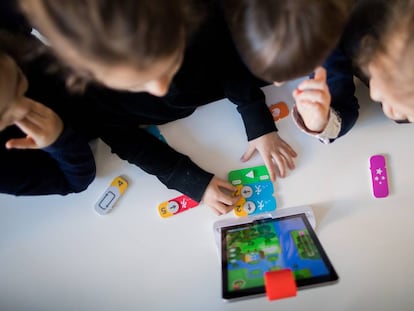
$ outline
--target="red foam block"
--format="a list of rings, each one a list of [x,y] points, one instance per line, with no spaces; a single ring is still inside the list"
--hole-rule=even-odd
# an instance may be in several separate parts
[[[265,282],[266,294],[269,300],[283,299],[284,298],[293,297],[297,295],[297,288],[294,276],[290,269],[283,269],[285,270],[280,270],[268,272],[264,274]]]

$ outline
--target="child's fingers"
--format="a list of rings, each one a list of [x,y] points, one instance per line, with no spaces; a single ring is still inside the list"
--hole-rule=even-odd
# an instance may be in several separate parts
[[[224,213],[219,212],[221,211],[216,208],[217,207],[211,206],[212,209],[214,213],[218,216],[224,215],[222,214]]]
[[[307,103],[300,99],[300,94],[301,94],[305,91],[301,91],[297,89],[295,89],[292,93],[292,95],[296,103],[296,105],[304,105],[302,104]]]
[[[291,170],[295,169],[295,164],[293,158],[296,157],[296,152],[292,151],[294,150],[289,147],[291,146],[286,146],[290,148],[282,148],[279,152],[278,154],[273,155],[273,156],[275,160],[278,164],[279,169],[283,163],[284,170],[286,167]]]
[[[26,134],[33,137],[38,136],[41,132],[41,128],[37,125],[26,118],[19,121],[16,121],[15,124],[18,127]]]
[[[218,198],[218,199],[221,205],[222,204],[226,206],[231,206],[235,203],[233,203],[233,199],[230,197],[226,196],[222,196]]]
[[[264,157],[264,163],[269,173],[271,180],[271,181],[275,182],[276,181],[277,171],[274,163],[271,157],[267,158],[268,157]]]
[[[10,139],[6,144],[6,148],[9,149],[36,149],[38,148],[36,142],[30,137],[26,137],[24,138],[14,139]]]
[[[218,179],[217,185],[222,188],[226,190],[227,190],[232,193],[236,191],[238,189],[235,187],[230,183],[221,179]]]
[[[324,103],[325,101],[325,97],[323,92],[319,91],[308,91],[310,90],[303,92],[297,95],[297,101],[308,101],[313,102]]]
[[[277,166],[279,171],[280,177],[282,177],[282,178],[286,176],[286,167],[287,165],[285,157],[284,157],[281,155],[275,155],[274,158],[274,160]]]
[[[278,153],[273,155],[274,159],[278,159],[276,158],[281,157],[285,160],[282,162],[286,163],[287,167],[292,170],[296,167],[295,166],[293,158],[296,157],[296,153],[292,150],[291,150],[288,148],[282,148]],[[292,152],[293,151],[293,155]]]
[[[296,99],[296,97],[302,92],[300,90],[296,88],[296,90],[295,88],[292,92],[292,96]]]
[[[292,95],[295,101],[296,105],[298,105],[300,103],[299,98],[299,94],[303,92],[297,89],[295,89],[292,93]]]
[[[41,115],[40,115],[36,112],[31,111],[30,113],[26,115],[24,119],[28,121],[32,124],[38,128],[41,128],[45,126],[50,120]]]
[[[288,144],[287,143],[285,147],[284,145],[284,150],[286,151],[289,156],[294,158],[297,157],[297,152]]]
[[[238,201],[238,197],[233,196],[233,193],[235,193],[237,189],[230,184],[226,185],[225,183],[219,183],[217,184],[219,189],[217,196],[215,200],[221,204],[223,204],[227,206],[232,206]]]
[[[3,112],[0,116],[0,130],[4,129],[6,127],[11,125],[15,122],[24,118],[30,111],[30,106],[22,104],[18,104],[20,105],[15,105],[9,109]]]
[[[228,205],[221,202],[217,202],[212,206],[211,206],[216,214],[218,215],[222,215],[225,214],[229,212],[233,209],[233,207],[232,205]]]
[[[297,89],[301,91],[314,90],[321,90],[321,91],[325,89],[326,85],[325,81],[322,81],[313,79],[309,79],[302,82],[298,85]]]
[[[296,167],[295,166],[293,158],[294,156],[291,155],[290,150],[286,149],[283,149],[283,151],[281,151],[281,156],[283,156],[287,165],[287,167],[291,170],[292,170]]]
[[[251,147],[249,143],[249,145],[248,150],[245,152],[241,158],[242,163],[243,162],[247,162],[246,161],[250,160],[254,153],[255,153],[256,149],[255,147]]]
[[[39,103],[33,101],[32,106],[31,112],[24,117],[29,120],[34,124],[35,124],[40,128],[44,127],[45,123],[48,122],[48,123],[52,122],[54,112],[49,108]]]

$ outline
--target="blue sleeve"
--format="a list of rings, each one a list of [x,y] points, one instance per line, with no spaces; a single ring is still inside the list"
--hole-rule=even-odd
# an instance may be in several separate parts
[[[346,56],[342,49],[338,46],[327,59],[323,65],[327,72],[327,82],[331,95],[331,108],[335,110],[341,119],[341,128],[338,137],[345,135],[354,125],[359,115],[359,106],[357,98],[355,96],[355,89],[352,60]]]
[[[50,146],[44,149],[29,150],[5,149],[4,144],[9,138],[21,136],[21,132],[14,127],[1,133],[0,142],[0,168],[1,172],[0,181],[0,192],[15,195],[38,195],[57,194],[64,195],[85,190],[94,179],[96,170],[93,154],[87,142],[78,136],[70,127],[66,127],[56,142]]]

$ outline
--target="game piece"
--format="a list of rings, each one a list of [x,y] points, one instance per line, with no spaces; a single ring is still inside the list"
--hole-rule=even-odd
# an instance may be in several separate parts
[[[284,102],[279,102],[270,106],[269,109],[271,111],[273,118],[275,122],[286,117],[289,113],[289,109],[286,103]]]
[[[270,271],[264,274],[266,294],[269,301],[284,298],[293,297],[297,295],[297,288],[294,275],[291,269],[283,269],[282,270]]]
[[[200,204],[196,201],[192,200],[192,199],[185,195],[181,195],[181,196],[175,198],[164,202],[158,205],[158,211],[159,215],[163,218],[167,218],[188,210],[195,207],[199,205]]]
[[[114,179],[95,205],[95,211],[101,215],[105,215],[109,213],[112,209],[116,203],[123,194],[127,188],[128,184],[126,180],[123,177],[119,176]]]
[[[387,174],[386,161],[384,156],[380,155],[373,155],[370,159],[370,166],[372,182],[373,190],[373,195],[377,198],[383,198],[388,196],[389,194],[388,181]]]
[[[240,196],[239,200],[235,205],[234,211],[236,216],[243,216],[254,215],[266,212],[274,211],[276,209],[277,205],[275,197],[273,196],[274,188],[268,172],[266,166],[258,166],[249,168],[231,171],[229,174],[228,179],[232,185],[238,188],[234,196]]]

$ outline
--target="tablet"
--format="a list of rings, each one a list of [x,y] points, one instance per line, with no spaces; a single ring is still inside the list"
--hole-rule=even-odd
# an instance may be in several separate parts
[[[311,286],[328,284],[338,280],[338,276],[327,256],[305,214],[303,213],[277,218],[269,218],[254,220],[248,223],[237,224],[221,228],[222,291],[223,298],[227,300],[242,298],[248,298],[254,295],[265,294],[264,279],[265,272],[289,268],[293,272],[298,289]]]

